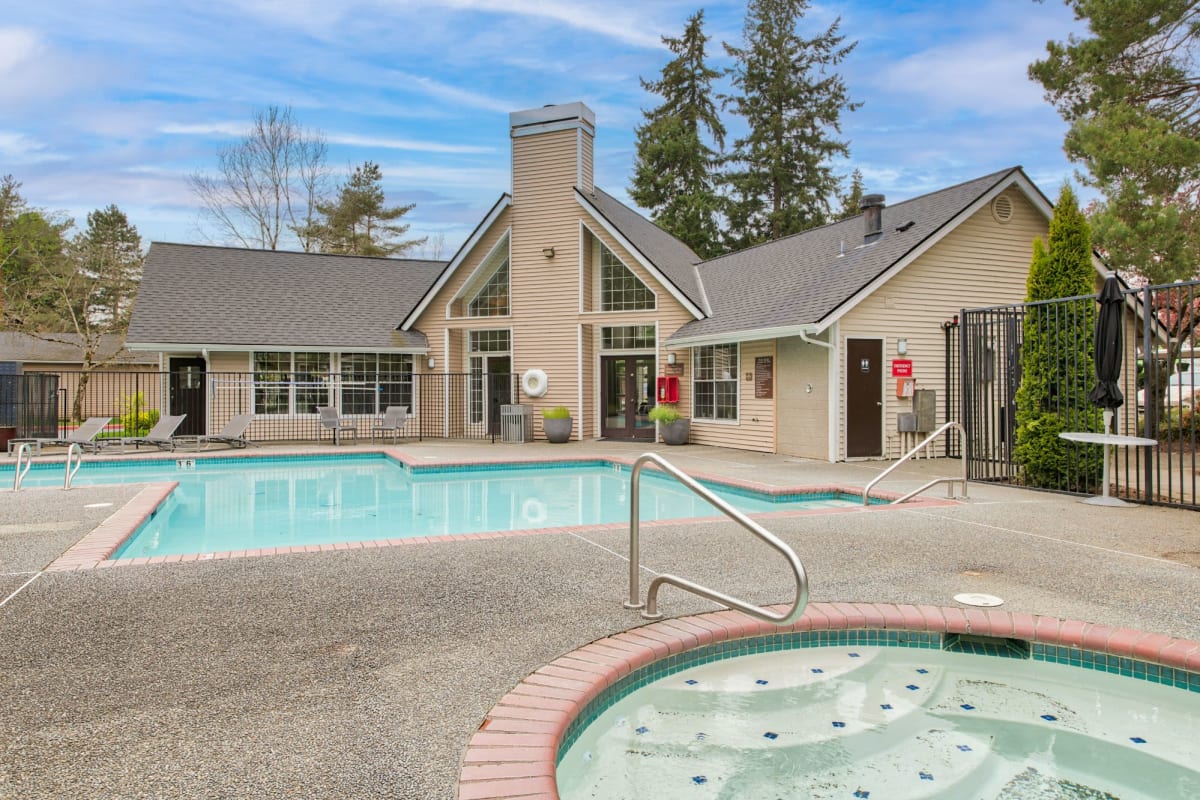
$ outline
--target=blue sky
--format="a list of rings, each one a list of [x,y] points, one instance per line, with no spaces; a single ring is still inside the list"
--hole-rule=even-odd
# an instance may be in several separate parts
[[[0,23],[0,174],[13,173],[29,203],[83,220],[87,212],[114,202],[123,209],[147,241],[218,242],[202,223],[186,177],[197,170],[213,170],[217,149],[236,140],[256,111],[272,104],[292,106],[298,122],[325,132],[338,179],[366,158],[380,163],[389,204],[415,203],[410,234],[441,237],[447,258],[509,185],[508,111],[582,99],[597,113],[596,183],[623,199],[632,169],[635,126],[657,99],[640,88],[639,77],[654,79],[671,56],[658,37],[679,35],[698,3],[677,0],[199,0],[98,2],[54,0],[10,5]],[[844,117],[843,132],[852,156],[840,170],[862,169],[869,191],[885,193],[890,203],[1019,163],[1051,198],[1074,171],[1060,150],[1065,126],[1026,75],[1026,66],[1044,52],[1044,43],[1080,29],[1067,8],[1054,0],[946,2],[849,0],[813,4],[801,30],[811,35],[840,16],[844,35],[860,43],[840,69],[860,110]],[[730,65],[719,42],[740,43],[745,2],[704,3],[712,66]]]

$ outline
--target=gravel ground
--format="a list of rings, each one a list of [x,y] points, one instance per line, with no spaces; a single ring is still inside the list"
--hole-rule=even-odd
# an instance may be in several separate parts
[[[0,491],[0,603],[0,697],[0,798],[453,798],[464,746],[488,709],[530,670],[583,643],[641,623],[637,615],[621,608],[627,577],[627,533],[554,534],[352,551],[56,573],[37,572],[137,492],[137,486]],[[1200,515],[1156,508],[1107,509],[1079,504],[1075,498],[972,484],[970,501],[953,506],[774,519],[768,526],[796,548],[810,575],[813,601],[919,602],[950,606],[957,591],[985,592],[1004,597],[1007,609],[1129,626],[1200,640],[1193,599],[1200,593]],[[762,603],[790,600],[785,572],[768,551],[727,522],[646,528],[643,533],[643,565],[659,572],[675,572]],[[862,486],[886,465],[801,462],[786,458],[686,447],[668,453],[683,468],[784,485],[840,482]],[[671,616],[710,610],[713,605],[668,587],[661,608]],[[947,464],[916,461],[887,488],[916,486]],[[429,461],[468,454],[452,446],[407,445],[402,449]],[[568,452],[636,454],[640,449],[580,442]],[[528,446],[486,449],[487,456],[567,453]]]

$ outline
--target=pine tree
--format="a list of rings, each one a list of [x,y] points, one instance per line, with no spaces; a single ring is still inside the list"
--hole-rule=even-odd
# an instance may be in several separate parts
[[[111,204],[105,208],[87,214],[87,229],[78,236],[75,244],[82,269],[98,283],[98,289],[92,310],[107,319],[111,331],[123,331],[127,326],[144,259],[141,238],[137,230],[118,207]]]
[[[638,205],[651,211],[652,218],[662,227],[686,243],[703,258],[719,253],[719,231],[716,217],[719,205],[714,176],[719,153],[706,142],[711,141],[723,149],[725,130],[711,96],[711,82],[721,74],[705,64],[705,46],[709,38],[703,34],[703,9],[690,17],[681,38],[661,37],[676,58],[666,64],[658,81],[641,81],[643,88],[662,97],[664,101],[653,110],[642,112],[646,122],[637,129],[637,151],[630,196]]]
[[[847,219],[858,215],[862,212],[860,208],[865,189],[863,176],[860,169],[855,168],[850,177],[850,185],[844,193],[839,194],[840,209],[836,216],[837,220]]]
[[[749,133],[735,142],[726,179],[728,191],[726,246],[737,249],[799,232],[826,223],[839,183],[829,160],[850,154],[847,142],[838,139],[841,112],[854,110],[861,104],[851,103],[843,78],[834,69],[856,46],[843,44],[845,37],[838,34],[840,18],[820,35],[807,40],[796,33],[798,25],[809,6],[808,0],[749,0],[741,48],[725,43],[726,52],[736,60],[730,73],[736,93],[723,99],[747,122]]]
[[[1049,228],[1048,241],[1035,240],[1025,299],[1031,303],[1087,295],[1079,300],[1028,306],[1025,312],[1021,352],[1022,380],[1016,395],[1016,431],[1013,458],[1023,468],[1027,485],[1055,489],[1077,488],[1076,482],[1081,474],[1095,481],[1101,464],[1097,447],[1084,447],[1061,440],[1059,432],[1099,430],[1100,412],[1086,398],[1095,381],[1093,351],[1095,273],[1088,225],[1068,184],[1062,187]]]
[[[401,217],[413,209],[415,205],[385,207],[380,166],[367,160],[354,170],[349,179],[339,187],[337,200],[331,203],[317,205],[317,210],[325,219],[306,228],[301,233],[319,240],[321,252],[367,256],[394,256],[425,243],[425,239],[393,241],[408,232],[409,224],[387,224]]]

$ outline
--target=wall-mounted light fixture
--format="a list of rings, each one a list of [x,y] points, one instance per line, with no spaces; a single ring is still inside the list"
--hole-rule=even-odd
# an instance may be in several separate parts
[[[429,370],[434,370],[436,366],[436,361],[433,356],[429,356],[427,360],[427,366]]]
[[[908,353],[907,340],[904,338],[898,339],[896,345],[898,355],[904,355]]]
[[[545,258],[549,259],[553,258],[555,254],[555,250],[553,246],[549,246],[542,249],[542,253]]]
[[[670,352],[667,356],[667,363],[670,365],[676,365],[676,353]]]

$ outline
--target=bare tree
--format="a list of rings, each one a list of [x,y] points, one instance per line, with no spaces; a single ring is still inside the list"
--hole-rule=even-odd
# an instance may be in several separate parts
[[[305,128],[296,122],[290,107],[271,106],[256,113],[250,131],[237,143],[221,149],[217,157],[217,174],[195,173],[189,179],[191,187],[201,201],[204,215],[222,237],[248,248],[276,250],[291,235],[304,251],[316,250],[318,243],[311,238],[318,202],[322,202],[328,189],[327,142],[322,132]]]

